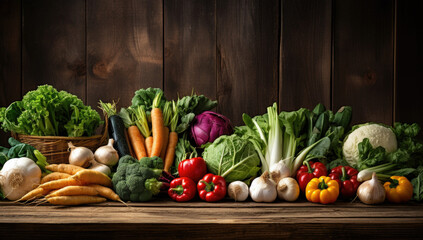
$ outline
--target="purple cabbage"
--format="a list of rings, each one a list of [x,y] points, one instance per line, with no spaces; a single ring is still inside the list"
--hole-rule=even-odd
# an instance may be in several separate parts
[[[197,147],[199,147],[205,143],[212,142],[220,136],[223,135],[229,135],[233,133],[233,129],[231,125],[230,120],[226,117],[220,114],[210,111],[205,111],[195,117],[192,123],[191,128],[191,135],[195,142]]]

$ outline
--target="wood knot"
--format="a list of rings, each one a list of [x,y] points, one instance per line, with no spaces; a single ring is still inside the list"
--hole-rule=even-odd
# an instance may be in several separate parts
[[[168,47],[165,47],[164,52],[164,57],[167,58],[171,57],[173,54],[172,50]]]
[[[109,75],[111,70],[108,64],[102,61],[101,61],[94,64],[93,67],[92,71],[94,75],[95,76],[102,79],[107,79]]]
[[[68,69],[75,73],[76,76],[78,77],[82,77],[86,75],[86,64],[84,63],[71,63],[73,64],[68,64]]]
[[[366,71],[363,77],[364,81],[365,84],[368,85],[373,85],[375,84],[377,80],[377,76],[375,72],[376,71],[371,70],[367,70],[369,71]]]

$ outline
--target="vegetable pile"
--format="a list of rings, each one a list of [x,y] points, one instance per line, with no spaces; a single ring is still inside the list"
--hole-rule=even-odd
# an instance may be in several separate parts
[[[349,201],[357,199],[366,204],[378,204],[388,201],[394,203],[423,200],[423,144],[417,137],[421,128],[416,124],[396,123],[392,126],[375,123],[367,123],[351,126],[352,108],[344,105],[336,113],[326,109],[324,105],[318,103],[314,109],[301,108],[295,111],[280,111],[276,103],[268,107],[264,114],[252,117],[243,113],[244,125],[233,127],[229,119],[222,115],[211,111],[218,103],[202,95],[193,94],[169,101],[160,88],[149,88],[136,90],[131,105],[117,110],[116,102],[106,103],[99,101],[99,106],[109,121],[109,143],[93,152],[87,148],[68,143],[70,151],[69,164],[48,165],[43,156],[31,146],[9,138],[10,148],[0,147],[1,189],[4,196],[10,200],[48,202],[52,204],[74,205],[103,202],[107,199],[124,202],[145,202],[164,195],[179,203],[196,199],[209,202],[219,202],[227,197],[236,201],[245,201],[250,198],[254,202],[295,201],[300,198],[315,203],[330,204],[338,200]],[[44,135],[87,136],[93,133],[100,122],[98,114],[74,96],[64,92],[59,92],[50,86],[44,85],[26,95],[22,100],[0,110],[0,119],[3,129],[23,134]]]

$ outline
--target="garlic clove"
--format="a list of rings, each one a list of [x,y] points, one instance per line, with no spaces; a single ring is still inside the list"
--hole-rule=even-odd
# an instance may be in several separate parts
[[[277,183],[281,180],[280,179],[288,177],[291,175],[291,171],[289,167],[286,165],[284,160],[280,160],[277,164],[272,165],[270,168],[270,176],[272,180],[276,183]]]
[[[250,187],[250,196],[254,202],[272,202],[276,200],[277,196],[276,188],[276,184],[270,179],[269,172],[265,171],[261,176],[253,180]]]
[[[249,192],[248,185],[241,181],[234,181],[228,185],[228,194],[230,198],[235,200],[236,201],[244,201],[248,198]]]
[[[69,159],[69,164],[70,164],[86,168],[87,167],[89,166],[90,162],[90,161],[94,159],[94,155],[92,151],[89,149],[85,147],[76,147],[71,143],[73,142],[69,142],[68,144],[70,152]]]
[[[287,178],[282,178],[278,183],[277,187],[277,191],[279,199],[287,201],[294,201],[298,199],[300,192],[299,186],[297,181],[294,179],[290,177],[285,177]]]
[[[89,169],[101,172],[107,175],[108,176],[110,176],[111,172],[110,166],[109,168],[108,166],[101,163],[96,162],[98,161],[93,160],[91,162],[90,160],[91,166],[90,165]]]
[[[100,163],[104,164],[108,166],[112,166],[116,165],[119,159],[119,156],[117,151],[113,148],[114,140],[115,139],[111,138],[108,143],[107,145],[100,147],[95,151],[94,156],[96,161]]]
[[[378,179],[375,172],[373,172],[372,177],[371,179],[366,181],[361,184],[357,190],[357,195],[362,202],[366,204],[376,204],[383,203],[385,199],[386,194],[385,190],[383,186]]]

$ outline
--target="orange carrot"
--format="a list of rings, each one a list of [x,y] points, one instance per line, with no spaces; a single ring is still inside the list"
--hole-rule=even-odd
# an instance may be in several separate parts
[[[110,178],[105,174],[101,172],[93,170],[87,169],[83,169],[85,170],[80,171],[71,177],[71,179],[73,179],[82,184],[79,185],[97,184],[102,185],[108,187],[112,187],[112,183]]]
[[[94,196],[98,194],[97,190],[95,188],[88,186],[66,186],[66,187],[59,189],[53,193],[48,194],[46,197],[46,198],[59,196],[70,196],[83,195],[87,195]]]
[[[116,201],[123,202],[120,198],[112,189],[99,185],[88,185],[91,187],[95,189],[100,196],[107,198],[111,200]]]
[[[164,161],[167,149],[167,147],[169,139],[169,129],[168,127],[164,127],[164,143],[160,156],[160,158]]]
[[[154,137],[150,136],[146,138],[145,141],[146,149],[149,157],[151,157],[153,142],[153,138]]]
[[[133,125],[128,128],[128,134],[132,148],[133,148],[135,155],[135,156],[138,160],[144,157],[146,157],[148,156],[147,151],[144,144],[145,141],[144,138],[139,130],[137,126]]]
[[[67,178],[71,176],[70,174],[59,172],[53,172],[45,176],[41,179],[41,184],[51,181],[61,179]]]
[[[151,118],[153,138],[153,144],[151,154],[151,156],[157,156],[159,157],[164,144],[164,136],[163,138],[164,130],[164,122],[162,110],[160,108],[160,102],[162,95],[162,93],[158,93],[153,102],[153,108],[151,111]]]
[[[51,164],[44,167],[48,170],[55,172],[59,172],[66,173],[72,175],[78,172],[79,171],[83,170],[84,168],[77,166],[69,164]]]
[[[40,188],[53,190],[54,189],[59,189],[68,186],[76,186],[83,185],[82,183],[76,180],[71,177],[63,179],[62,179],[50,181],[42,184],[38,187]]]
[[[164,171],[169,172],[170,167],[173,165],[173,164],[175,153],[176,146],[178,141],[178,137],[177,133],[172,131],[169,135],[169,139],[167,148],[166,155],[164,162]]]
[[[44,196],[51,191],[50,189],[36,188],[26,194],[18,200],[16,201],[30,201],[40,197]]]
[[[78,195],[80,196],[61,196],[51,197],[47,198],[47,201],[52,204],[57,205],[78,205],[94,203],[98,203],[107,201],[107,199],[102,197],[94,196]]]
[[[173,108],[173,115],[170,121],[170,130],[168,143],[165,156],[164,163],[164,171],[169,172],[170,168],[173,164],[174,161],[175,151],[178,141],[178,134],[176,133],[176,129],[178,121],[178,109],[176,104],[173,100],[172,102]]]
[[[132,157],[136,157],[136,156],[133,149],[132,145],[130,144],[130,140],[129,136],[128,129],[124,129],[125,138],[127,143],[128,143],[128,146],[129,152]]]

